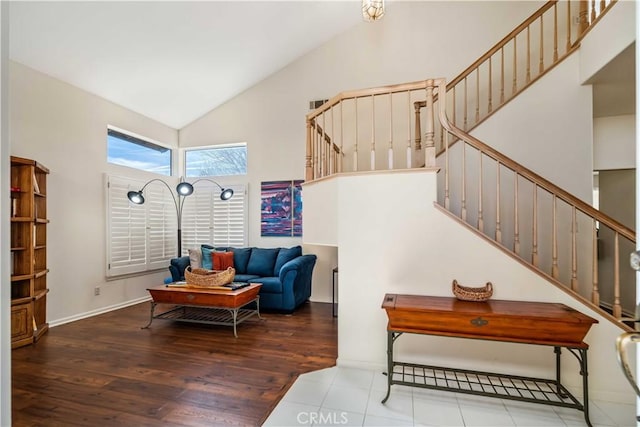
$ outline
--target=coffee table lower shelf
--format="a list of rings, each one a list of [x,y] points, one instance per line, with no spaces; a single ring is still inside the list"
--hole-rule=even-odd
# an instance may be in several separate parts
[[[149,323],[142,329],[149,328],[154,319],[161,319],[185,322],[227,326],[233,326],[234,335],[237,339],[237,325],[255,315],[261,318],[259,312],[259,298],[249,302],[256,302],[256,309],[236,308],[206,307],[200,306],[178,305],[161,313],[155,314],[155,309],[158,303],[151,302],[151,314]]]

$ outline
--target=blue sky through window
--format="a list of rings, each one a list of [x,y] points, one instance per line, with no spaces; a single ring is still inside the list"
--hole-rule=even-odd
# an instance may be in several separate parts
[[[247,173],[247,149],[246,144],[232,146],[189,150],[185,152],[186,177],[211,176],[243,175]]]
[[[107,136],[108,144],[108,162],[129,167],[159,174],[169,176],[171,175],[171,149],[159,146],[140,140],[140,143],[132,142],[135,138],[129,137],[130,141],[110,134]]]

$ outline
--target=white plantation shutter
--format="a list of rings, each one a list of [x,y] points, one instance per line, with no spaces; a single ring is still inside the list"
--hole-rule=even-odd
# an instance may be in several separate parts
[[[195,186],[195,192],[185,200],[182,219],[183,255],[188,254],[188,249],[198,247],[202,244],[208,244],[216,246],[234,246],[241,247],[247,245],[247,202],[246,185],[231,185],[227,187],[234,189],[234,195],[230,200],[224,201],[220,199],[220,188],[208,181],[200,181]]]
[[[136,205],[130,202],[127,197],[127,192],[140,190],[146,182],[123,177],[107,176],[107,277],[168,267],[170,259],[176,256],[177,250],[177,218],[175,206],[168,188],[160,183],[149,184],[144,191],[145,201],[144,205]]]
[[[234,190],[234,196],[226,201],[219,200],[220,190],[216,192],[216,201],[213,205],[213,245],[217,247],[221,246],[242,247],[247,245],[247,227],[246,208],[247,202],[246,191],[246,187],[242,185],[228,186]]]
[[[159,182],[155,182],[146,187],[144,195],[146,200],[144,205],[147,209],[147,242],[148,252],[147,265],[148,269],[164,268],[169,265],[169,260],[177,255],[177,213],[172,194],[168,188]]]

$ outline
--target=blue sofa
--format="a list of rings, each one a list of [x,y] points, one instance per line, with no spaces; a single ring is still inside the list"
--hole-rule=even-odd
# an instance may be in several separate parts
[[[290,248],[260,248],[250,247],[246,248],[218,247],[214,248],[209,245],[202,245],[201,250],[203,262],[202,268],[211,268],[206,261],[212,251],[218,251],[233,252],[234,266],[236,273],[235,282],[261,283],[260,296],[260,309],[292,312],[311,296],[312,274],[316,261],[316,256],[311,254],[303,255],[300,245]],[[184,270],[194,261],[188,256],[171,259],[169,268],[174,282],[184,280]]]

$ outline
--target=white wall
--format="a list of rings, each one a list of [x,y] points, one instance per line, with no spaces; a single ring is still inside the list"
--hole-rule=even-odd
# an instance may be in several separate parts
[[[106,254],[106,218],[104,173],[127,174],[145,176],[130,169],[107,164],[106,132],[108,123],[172,146],[177,146],[177,131],[77,88],[11,61],[10,66],[10,138],[12,155],[35,159],[49,168],[47,201],[49,217],[47,255],[49,271],[48,321],[55,324],[147,296],[146,288],[159,283],[168,275],[167,271],[107,282],[105,278]],[[101,286],[101,295],[94,296],[95,286]]]
[[[635,169],[635,115],[625,115],[623,116],[618,116],[595,118],[593,123],[594,131],[594,170],[625,169]]]
[[[592,86],[581,86],[578,79],[579,59],[577,55],[572,55],[497,112],[473,131],[473,135],[507,156],[588,203],[592,201],[592,168],[593,164],[592,139]]]
[[[626,48],[636,40],[635,1],[622,0],[610,9],[601,21],[597,23],[581,42],[580,53],[580,81],[585,82]]]
[[[0,321],[0,425],[7,426],[11,424],[11,343],[10,320],[10,304],[11,294],[9,257],[10,249],[10,221],[8,213],[9,189],[5,183],[10,182],[10,170],[9,161],[10,151],[8,135],[9,131],[8,114],[9,87],[8,74],[8,68],[9,2],[1,2],[0,7],[0,169],[2,188],[0,188]]]
[[[526,2],[393,2],[388,5],[388,11],[384,19],[374,24],[362,23],[338,36],[216,109],[180,130],[180,147],[188,147],[244,141],[248,143],[249,219],[249,245],[263,247],[286,246],[299,243],[300,239],[260,237],[260,181],[273,180],[304,179],[306,129],[304,116],[308,112],[308,101],[329,98],[341,91],[420,80],[432,77],[453,78],[544,3],[540,1]],[[325,295],[330,294],[331,272],[314,269],[314,289]],[[457,27],[466,31],[451,31],[451,22],[455,22]]]
[[[385,293],[451,296],[451,283],[453,279],[470,286],[479,286],[490,280],[494,285],[494,299],[561,302],[598,320],[584,340],[589,344],[589,377],[591,398],[634,401],[622,374],[617,368],[614,341],[621,330],[486,241],[474,234],[434,207],[433,203],[436,199],[436,173],[415,170],[401,173],[344,175],[336,177],[338,192],[338,221],[340,282],[339,293],[338,365],[367,366],[384,369],[386,358],[386,315],[381,306]],[[421,336],[404,336],[396,343],[396,355],[399,360],[550,378],[554,373],[554,353],[550,347]],[[565,351],[563,362],[563,381],[578,393],[582,387],[576,360]],[[325,180],[308,187],[327,185]],[[393,191],[394,200],[383,197]],[[306,228],[320,225],[305,223]]]

